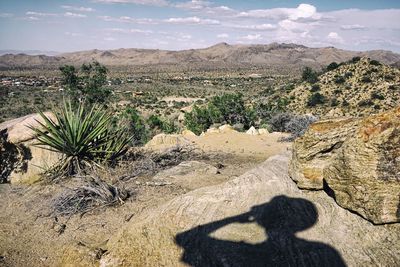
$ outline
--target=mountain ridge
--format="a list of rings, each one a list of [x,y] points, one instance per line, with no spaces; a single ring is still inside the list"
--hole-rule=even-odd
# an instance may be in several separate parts
[[[220,43],[206,48],[182,50],[178,51],[154,49],[128,48],[124,48],[109,50],[101,50],[97,49],[65,53],[60,54],[56,56],[13,54],[8,54],[0,56],[0,68],[4,69],[17,67],[28,68],[40,66],[51,67],[62,64],[69,64],[78,65],[92,60],[96,60],[107,66],[154,66],[167,65],[206,69],[231,68],[241,67],[246,68],[250,68],[254,66],[268,68],[297,68],[303,66],[308,66],[316,68],[321,68],[334,61],[339,62],[347,61],[356,56],[365,57],[369,57],[387,64],[395,64],[400,61],[400,54],[385,50],[357,51],[344,50],[332,47],[312,48],[297,44],[274,43],[268,44],[240,45],[232,45],[225,43]]]

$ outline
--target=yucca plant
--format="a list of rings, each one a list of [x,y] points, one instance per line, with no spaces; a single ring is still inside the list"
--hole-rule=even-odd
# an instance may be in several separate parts
[[[38,141],[36,145],[48,150],[57,152],[62,154],[63,156],[59,163],[51,168],[50,173],[57,175],[72,175],[80,172],[92,167],[101,167],[103,164],[114,160],[123,154],[130,140],[125,136],[123,129],[116,129],[111,127],[112,117],[110,113],[101,109],[99,105],[88,106],[85,104],[79,104],[76,108],[67,100],[59,112],[55,112],[55,121],[40,111],[38,111],[44,122],[37,121],[40,126],[36,128],[30,127],[33,130]]]

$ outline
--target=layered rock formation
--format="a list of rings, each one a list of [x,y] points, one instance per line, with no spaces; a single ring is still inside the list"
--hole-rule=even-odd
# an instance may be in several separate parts
[[[192,266],[263,266],[267,265],[304,266],[365,266],[370,265],[397,266],[400,262],[400,224],[375,226],[362,218],[340,207],[322,191],[300,191],[287,174],[287,169],[289,158],[286,154],[271,158],[256,168],[235,179],[223,184],[198,189],[176,198],[164,205],[132,218],[131,222],[110,240],[107,245],[107,251],[100,259],[100,266],[182,266],[188,264]],[[71,266],[77,263],[82,257],[77,254],[76,259],[69,257],[60,265]]]
[[[311,189],[323,189],[324,186],[332,192],[337,202],[341,206],[357,213],[376,224],[400,222],[400,107],[388,112],[362,119],[338,119],[323,121],[312,125],[306,134],[295,142],[293,155],[290,165],[290,175],[300,188]]]

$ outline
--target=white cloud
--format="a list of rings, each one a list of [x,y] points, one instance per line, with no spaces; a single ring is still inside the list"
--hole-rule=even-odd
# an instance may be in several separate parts
[[[261,40],[262,38],[260,34],[249,34],[249,35],[241,37],[241,39],[242,39],[250,41]]]
[[[105,21],[112,22],[130,23],[139,24],[158,24],[159,22],[153,19],[147,18],[138,18],[140,19],[130,17],[128,16],[123,16],[116,18],[117,17],[105,16],[101,16],[97,17]]]
[[[266,9],[250,10],[245,12],[241,12],[236,16],[240,17],[255,18],[260,18],[276,20],[290,19],[291,20],[317,20],[321,18],[321,15],[317,11],[316,7],[308,4],[301,4],[296,8],[280,8]]]
[[[354,24],[350,25],[342,25],[340,28],[343,30],[364,30],[365,28],[365,26],[358,24]]]
[[[150,34],[154,32],[150,30],[135,29],[135,28],[130,29],[116,28],[108,28],[104,31],[119,33],[133,34],[137,33],[142,34]]]
[[[30,16],[43,17],[54,17],[58,16],[58,15],[54,13],[34,12],[36,11],[29,11],[25,13],[27,14],[26,15]]]
[[[171,18],[164,20],[164,22],[174,24],[180,24],[203,25],[217,25],[221,23],[217,20],[209,19],[204,19],[196,17],[186,17],[184,18]]]
[[[229,34],[225,33],[221,33],[223,34],[219,34],[218,33],[217,38],[229,38]]]
[[[74,18],[86,18],[87,16],[83,14],[74,13],[70,12],[65,12],[64,15],[65,17]]]
[[[192,10],[198,10],[203,9],[210,6],[212,4],[208,1],[198,0],[192,0],[192,1],[175,4],[174,6],[178,8]]]
[[[236,25],[233,27],[240,29],[252,30],[261,31],[269,31],[277,29],[277,27],[276,25],[268,24],[259,24],[257,25]]]
[[[327,38],[330,42],[335,43],[344,43],[344,40],[343,39],[338,33],[334,32],[330,32],[327,36]]]
[[[169,4],[168,1],[164,0],[94,0],[93,2],[103,3],[114,4],[118,3],[132,4],[144,5],[159,6],[166,6]]]
[[[64,9],[72,11],[85,12],[94,12],[95,10],[93,8],[87,7],[71,6],[65,5],[60,6]]]

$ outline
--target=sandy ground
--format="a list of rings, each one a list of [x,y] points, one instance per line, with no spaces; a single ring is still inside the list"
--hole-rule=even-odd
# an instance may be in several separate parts
[[[208,134],[200,137],[192,136],[185,136],[191,143],[204,151],[208,158],[205,162],[215,166],[220,166],[220,173],[206,177],[200,181],[193,178],[190,182],[190,188],[177,184],[161,186],[152,186],[146,185],[147,181],[151,181],[152,177],[141,177],[124,182],[123,186],[132,192],[132,196],[124,204],[114,207],[103,208],[86,214],[69,217],[56,217],[52,212],[51,207],[52,199],[63,191],[74,184],[72,180],[62,184],[38,184],[31,186],[22,186],[0,185],[0,266],[59,266],[61,257],[66,257],[73,249],[79,248],[86,249],[94,253],[101,253],[105,250],[108,239],[112,236],[127,222],[135,219],[138,214],[187,192],[195,188],[212,185],[224,182],[240,175],[271,156],[282,152],[290,148],[291,144],[276,142],[282,134],[274,134],[253,136],[242,133],[229,132],[231,133]],[[115,171],[107,176],[117,175]]]

